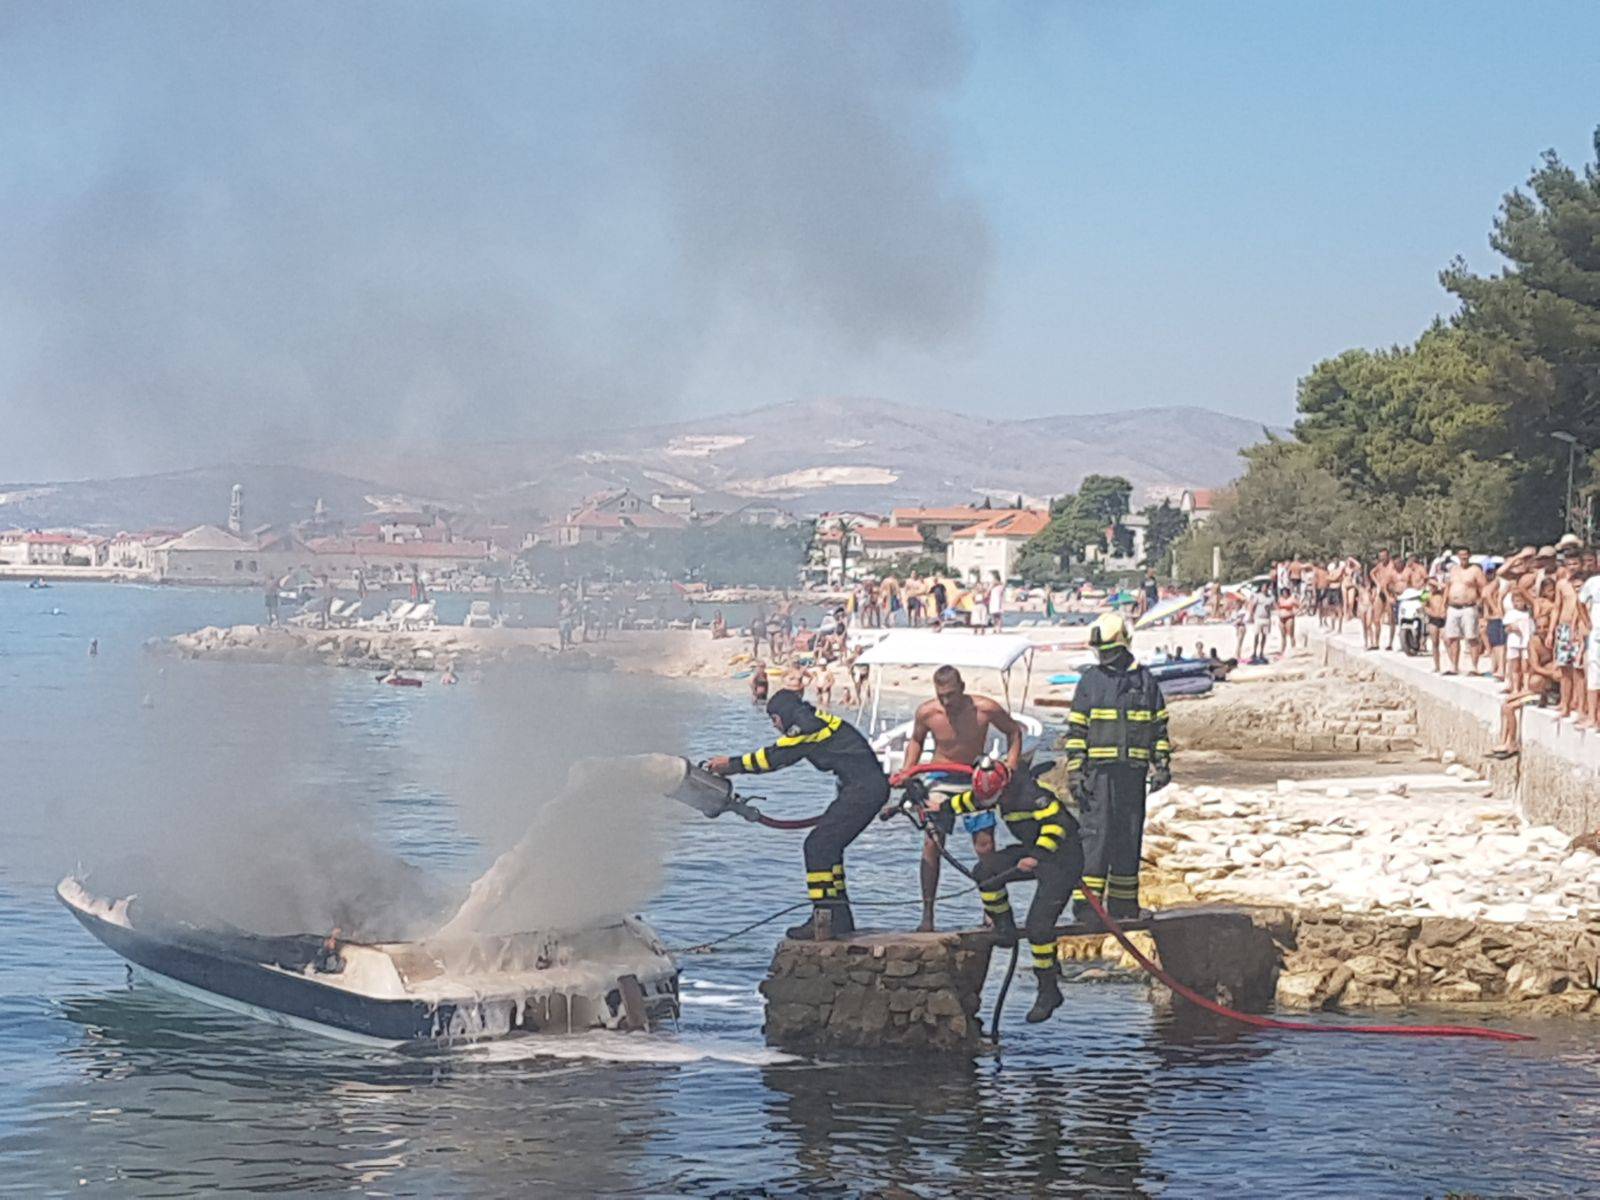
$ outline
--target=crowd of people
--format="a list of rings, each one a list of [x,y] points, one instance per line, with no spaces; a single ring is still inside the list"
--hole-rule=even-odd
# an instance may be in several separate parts
[[[855,583],[844,601],[847,618],[864,628],[885,628],[894,626],[939,628],[955,624],[982,632],[1003,629],[1007,603],[1006,588],[998,573],[992,572],[990,579],[965,586],[954,579],[936,575],[924,578],[913,572],[903,581],[891,573],[879,579],[865,579]]]
[[[1520,711],[1531,703],[1552,709],[1556,718],[1582,730],[1600,728],[1600,556],[1572,533],[1552,545],[1526,546],[1506,556],[1475,554],[1467,547],[1456,547],[1428,560],[1416,552],[1402,557],[1381,549],[1369,565],[1353,555],[1327,564],[1288,560],[1274,564],[1263,586],[1231,592],[1218,588],[1214,612],[1234,621],[1241,657],[1247,636],[1251,638],[1251,661],[1265,661],[1274,627],[1280,654],[1294,645],[1296,620],[1313,618],[1325,630],[1340,631],[1352,620],[1360,627],[1367,652],[1398,651],[1430,657],[1437,674],[1493,678],[1504,697],[1502,727],[1495,755],[1504,758],[1520,752]]]

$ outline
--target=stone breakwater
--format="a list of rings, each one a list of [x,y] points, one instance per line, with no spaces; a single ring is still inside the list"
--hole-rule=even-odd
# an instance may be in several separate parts
[[[364,628],[315,629],[311,627],[242,625],[229,627],[208,627],[155,643],[155,647],[188,657],[244,662],[331,666],[382,671],[392,667],[419,672],[438,670],[447,665],[457,670],[499,663],[544,663],[577,669],[610,665],[580,649],[558,654],[548,631],[475,629],[452,626],[407,631]]]
[[[1488,1003],[1537,1015],[1563,1015],[1595,1012],[1600,1003],[1596,974],[1600,958],[1600,918],[1556,923],[1503,923],[1439,917],[1379,918],[1330,911],[1294,913],[1292,931],[1281,943],[1282,964],[1276,985],[1276,1001],[1284,1008],[1390,1008],[1414,1003],[1464,1005]]]
[[[863,934],[845,941],[780,941],[761,991],[766,999],[765,1036],[771,1044],[808,1052],[830,1049],[964,1050],[977,1046],[982,1032],[977,1013],[993,947],[992,939],[981,932],[920,934]]]

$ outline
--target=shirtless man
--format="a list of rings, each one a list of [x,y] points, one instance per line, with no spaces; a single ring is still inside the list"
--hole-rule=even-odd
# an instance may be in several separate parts
[[[1471,661],[1471,672],[1477,675],[1481,649],[1479,642],[1479,620],[1483,594],[1488,584],[1482,568],[1470,561],[1470,552],[1465,546],[1456,551],[1456,561],[1450,570],[1446,587],[1446,621],[1443,634],[1450,667],[1444,674],[1459,674],[1462,643],[1466,642]]]
[[[1393,647],[1394,628],[1391,592],[1396,580],[1397,568],[1387,549],[1380,549],[1370,573],[1365,624],[1367,649],[1378,650],[1383,624],[1388,623],[1390,628],[1389,649]]]
[[[1482,611],[1485,625],[1483,642],[1490,659],[1490,669],[1494,678],[1503,683],[1505,679],[1506,638],[1504,621],[1505,611],[1505,598],[1510,585],[1499,576],[1497,560],[1491,559],[1486,564],[1485,574],[1487,582],[1482,598]]]
[[[1582,666],[1582,641],[1580,625],[1581,608],[1572,566],[1563,561],[1554,571],[1555,591],[1553,646],[1555,664],[1560,670],[1560,696],[1557,719],[1561,720],[1572,716],[1578,708],[1583,691]]]
[[[991,728],[1007,738],[1006,763],[1013,775],[1021,768],[1023,730],[1002,705],[989,697],[966,694],[963,678],[955,667],[946,665],[934,672],[935,698],[918,706],[902,769],[909,770],[922,760],[927,736],[932,735],[934,746],[933,761],[972,765],[984,752]],[[934,930],[934,901],[938,887],[941,865],[938,845],[931,834],[924,841],[921,866],[923,915],[919,930],[927,933]],[[994,854],[994,810],[986,810],[963,818],[979,858]]]

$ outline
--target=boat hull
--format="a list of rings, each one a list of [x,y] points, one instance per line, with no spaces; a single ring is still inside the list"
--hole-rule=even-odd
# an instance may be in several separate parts
[[[90,896],[71,878],[58,887],[58,897],[82,926],[154,985],[201,1003],[283,1026],[366,1045],[393,1046],[419,1042],[485,1038],[531,1032],[570,1032],[582,1029],[644,1027],[678,1016],[677,968],[666,955],[654,972],[630,973],[586,989],[539,988],[523,974],[496,988],[494,976],[478,977],[469,991],[457,997],[371,994],[318,973],[314,965],[322,940],[315,937],[254,937],[166,925],[143,930],[131,917],[128,900],[106,901]],[[351,945],[342,948],[346,955],[390,964],[386,948]]]

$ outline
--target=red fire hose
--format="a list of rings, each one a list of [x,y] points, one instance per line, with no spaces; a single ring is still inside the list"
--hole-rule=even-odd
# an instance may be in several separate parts
[[[1535,1040],[1529,1035],[1476,1026],[1436,1025],[1370,1025],[1324,1024],[1291,1021],[1241,1012],[1214,1001],[1178,981],[1142,953],[1109,914],[1098,896],[1085,887],[1082,892],[1092,909],[1110,932],[1141,968],[1188,1001],[1213,1014],[1253,1027],[1287,1032],[1372,1034],[1401,1036],[1473,1038],[1509,1042]],[[890,785],[899,786],[912,776],[930,773],[972,774],[972,768],[967,764],[930,762],[917,765],[894,776]]]
[[[1211,1000],[1176,980],[1143,954],[1109,915],[1098,896],[1085,888],[1082,893],[1108,930],[1139,965],[1177,994],[1194,1004],[1219,1016],[1254,1027],[1290,1032],[1375,1034],[1405,1036],[1475,1038],[1511,1042],[1536,1040],[1529,1035],[1477,1026],[1429,1025],[1357,1025],[1296,1022],[1240,1012]]]

